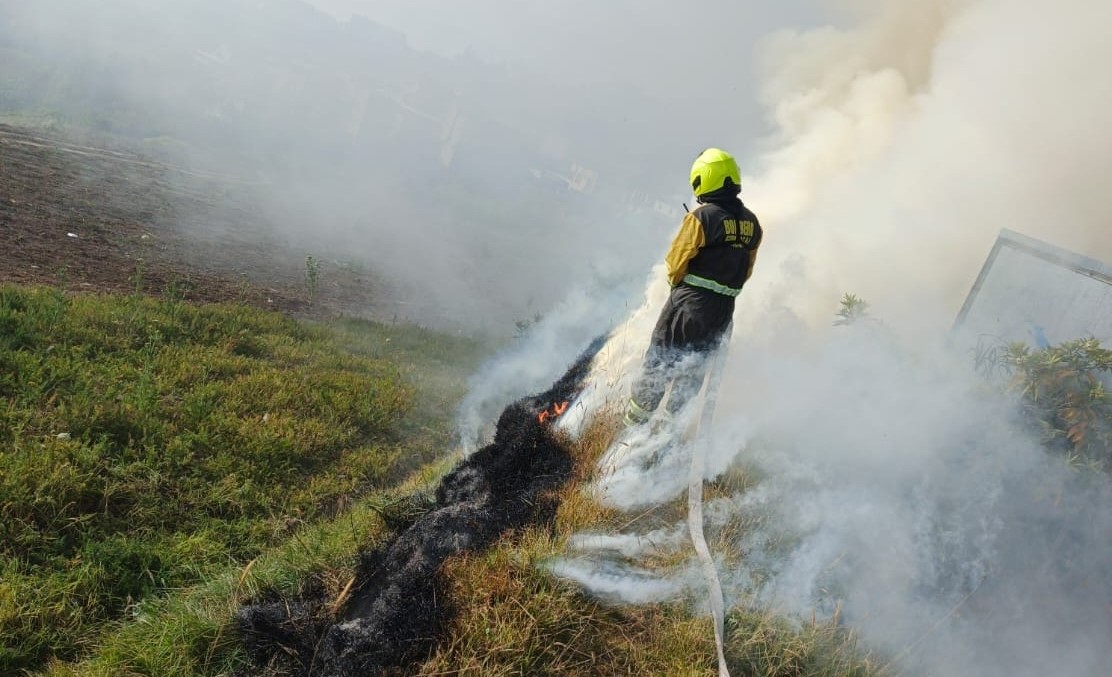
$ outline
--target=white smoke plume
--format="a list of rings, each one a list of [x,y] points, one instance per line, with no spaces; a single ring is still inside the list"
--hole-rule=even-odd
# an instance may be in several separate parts
[[[705,506],[707,528],[731,606],[769,608],[793,618],[837,615],[862,635],[867,646],[914,674],[979,675],[1100,675],[1107,663],[1112,623],[1107,607],[1112,591],[1107,572],[1112,561],[1112,485],[1105,476],[1072,471],[1063,459],[1049,456],[1014,415],[1012,403],[984,386],[965,359],[940,349],[909,353],[885,328],[872,324],[840,330],[818,349],[800,352],[793,345],[744,348],[735,342],[720,395],[717,420],[707,447],[709,480],[728,469],[747,478],[744,488]],[[674,575],[657,572],[655,579],[639,563],[644,555],[679,547],[668,535],[683,531],[681,523],[646,534],[586,534],[572,541],[568,560],[552,568],[604,597],[641,602],[649,584],[684,584],[699,600],[699,582],[686,567]],[[621,437],[595,490],[606,503],[641,515],[652,504],[666,505],[682,496],[689,448],[677,442],[678,434],[653,436],[637,431]],[[682,593],[680,588],[666,587],[668,600]],[[597,577],[587,564],[598,561]]]
[[[1009,228],[1100,259],[1112,259],[1112,203],[1105,199],[1103,185],[1112,168],[1112,136],[1103,132],[1100,120],[1112,104],[1112,88],[1106,67],[1112,57],[1106,29],[1112,20],[1112,5],[1096,0],[1069,0],[1049,12],[1045,4],[1027,0],[939,0],[911,3],[870,0],[850,3],[861,15],[859,27],[778,34],[765,51],[765,102],[780,131],[746,188],[747,201],[766,222],[768,233],[761,260],[737,317],[746,327],[769,326],[769,313],[783,314],[785,306],[812,325],[824,323],[832,295],[850,289],[862,295],[903,332],[923,331],[953,316],[1000,228]]]
[[[998,231],[1006,227],[1100,259],[1112,259],[1112,207],[1102,186],[1112,171],[1112,140],[1098,120],[1112,106],[1111,47],[1112,4],[1073,0],[1052,8],[1029,0],[964,0],[899,3],[870,0],[846,3],[857,26],[777,34],[765,49],[765,102],[778,128],[743,195],[767,228],[756,272],[741,298],[708,455],[708,480],[729,469],[750,477],[745,489],[707,505],[708,536],[720,545],[720,566],[731,604],[767,606],[800,618],[837,614],[900,669],[939,675],[1104,675],[1112,655],[1112,488],[1106,476],[1079,474],[1045,452],[1015,414],[1013,403],[983,387],[968,355],[954,355],[938,347]],[[675,499],[685,486],[672,478],[685,450],[652,449],[627,434],[607,456],[608,470],[596,489],[603,499],[621,508]],[[651,286],[645,304],[614,336],[582,405],[586,417],[605,404],[622,406],[664,291]],[[830,320],[843,291],[861,294],[884,322],[831,333]],[[622,590],[609,546],[600,541],[605,596]],[[643,591],[645,574],[631,565],[630,591]],[[578,552],[573,579],[593,585]],[[739,519],[745,526],[739,540],[724,536]]]

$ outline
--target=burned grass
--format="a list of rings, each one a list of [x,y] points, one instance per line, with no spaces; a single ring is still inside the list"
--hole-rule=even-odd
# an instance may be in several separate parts
[[[530,525],[551,525],[557,510],[557,491],[571,477],[575,465],[565,443],[550,428],[551,415],[577,393],[602,340],[595,341],[557,383],[544,393],[518,401],[503,410],[493,442],[472,455],[444,477],[436,491],[435,506],[415,520],[413,524],[361,558],[353,594],[332,623],[323,624],[315,620],[326,616],[323,597],[307,595],[297,600],[261,600],[240,610],[237,619],[256,670],[298,675],[342,675],[389,674],[426,655],[451,614],[443,589],[442,565],[454,556],[484,551],[502,537]]]

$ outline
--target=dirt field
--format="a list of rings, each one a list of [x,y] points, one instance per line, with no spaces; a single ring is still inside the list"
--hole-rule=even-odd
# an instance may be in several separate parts
[[[359,266],[339,265],[322,251],[317,254],[319,278],[311,285],[304,253],[286,242],[256,206],[250,182],[184,169],[148,158],[126,149],[95,147],[0,123],[0,282],[58,285],[72,291],[135,292],[181,296],[192,301],[241,301],[298,315],[320,317],[341,314],[369,317],[384,315],[373,307],[378,285]]]

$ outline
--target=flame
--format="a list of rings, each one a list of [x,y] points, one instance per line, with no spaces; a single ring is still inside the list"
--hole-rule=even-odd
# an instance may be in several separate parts
[[[564,414],[567,410],[569,406],[568,400],[561,403],[555,403],[550,407],[539,414],[537,418],[539,423],[544,424],[553,420]]]

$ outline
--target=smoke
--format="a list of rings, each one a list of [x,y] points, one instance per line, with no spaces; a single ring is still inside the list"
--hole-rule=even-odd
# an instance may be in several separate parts
[[[571,361],[583,345],[596,338],[602,328],[615,327],[627,311],[625,303],[631,292],[631,284],[622,284],[608,288],[573,289],[548,314],[529,326],[523,326],[520,334],[509,347],[500,352],[470,379],[468,392],[460,406],[457,422],[462,449],[472,451],[487,441],[493,433],[490,424],[504,406],[520,397],[521,393],[539,390],[543,385],[552,381],[559,372],[560,366]],[[590,393],[577,398],[576,406],[562,417],[558,425],[565,430],[580,430],[597,408]],[[607,355],[601,362],[608,362],[610,357],[620,352],[628,357],[632,354],[626,350],[625,340],[639,340],[647,346],[647,341],[642,335],[631,336],[628,330],[623,334],[610,337],[604,348]],[[598,390],[596,384],[591,383],[592,392]],[[601,372],[595,372],[596,381]]]
[[[459,3],[317,0],[345,18],[343,22],[295,0],[108,0],[97,2],[0,3],[0,114],[46,111],[49,124],[84,127],[192,167],[239,177],[278,236],[337,265],[366,266],[385,281],[383,298],[401,318],[498,333],[543,315],[476,378],[460,419],[466,445],[479,447],[494,412],[552,379],[588,338],[613,327],[587,389],[557,425],[574,434],[608,406],[623,406],[667,288],[656,268],[641,298],[636,291],[676,222],[686,166],[696,151],[711,144],[739,151],[745,200],[762,219],[766,234],[754,275],[740,299],[707,464],[707,476],[743,474],[745,487],[707,504],[708,519],[733,604],[769,604],[790,614],[840,613],[872,644],[935,674],[1100,674],[1109,638],[1109,490],[1104,479],[1076,475],[1048,457],[1012,419],[1009,405],[982,394],[965,360],[935,350],[1000,228],[1009,228],[1099,259],[1112,259],[1112,205],[1103,186],[1112,172],[1112,137],[1101,124],[1112,102],[1111,4],[1098,0],[1066,0],[1053,6],[1031,0],[839,0],[836,25],[775,32],[759,50],[760,88],[750,79],[750,36],[814,18],[810,7],[703,1],[679,18],[672,3],[512,3],[487,12]],[[658,438],[626,437],[605,459],[609,471],[597,490],[618,506],[665,504],[681,492],[685,451]],[[684,571],[665,582],[647,579],[636,547],[580,542],[566,570],[590,587],[632,600],[672,595],[687,583]],[[843,291],[866,297],[888,329],[830,335],[829,320]],[[750,116],[757,89],[772,134]],[[582,558],[606,554],[595,583]],[[181,215],[175,228],[211,228]],[[456,40],[434,55],[419,49]],[[360,10],[383,23],[347,17]]]
[[[548,570],[555,575],[575,582],[587,589],[595,596],[608,601],[630,604],[646,604],[674,599],[680,596],[693,582],[694,576],[688,575],[689,581],[683,581],[675,577],[664,578],[650,570],[624,564],[601,562],[596,558],[588,560],[565,559],[555,561],[547,566]]]
[[[321,265],[321,288],[327,290],[333,270],[366,272],[377,287],[365,313],[505,338],[518,322],[551,312],[570,291],[625,285],[651,265],[680,207],[675,181],[695,144],[687,137],[662,138],[658,130],[682,128],[684,115],[671,104],[676,80],[652,87],[625,82],[589,83],[547,75],[562,68],[556,56],[501,60],[505,53],[421,51],[403,34],[362,15],[339,20],[300,0],[172,0],[161,2],[61,0],[49,3],[0,4],[0,119],[46,127],[101,147],[119,147],[187,169],[230,178],[203,191],[212,208],[203,214],[156,212],[149,227],[171,228],[219,243],[232,238],[278,243],[295,261],[310,253]],[[467,11],[451,28],[480,46],[489,34],[526,35],[523,26],[497,14]],[[659,27],[666,8],[657,7],[652,25]],[[446,16],[457,8],[420,14]]]
[[[870,323],[841,330],[812,351],[780,346],[733,347],[722,386],[715,425],[707,443],[707,479],[726,479],[705,508],[706,526],[730,606],[768,608],[792,618],[837,617],[860,633],[867,647],[915,674],[982,675],[1099,675],[1107,664],[1112,584],[1106,573],[1112,558],[1112,485],[1106,476],[1072,470],[1063,459],[1049,456],[1014,412],[1013,404],[977,378],[965,357],[926,348],[912,352],[882,325]],[[662,554],[683,551],[683,520],[639,534],[636,525],[619,534],[583,534],[571,540],[568,557],[551,568],[604,598],[635,602],[660,589],[660,599],[702,595],[690,561],[674,571],[647,565]],[[606,504],[643,517],[653,505],[673,506],[683,495],[691,448],[681,441],[686,420],[677,420],[671,430],[624,432],[602,463],[604,473],[594,490]]]
[[[1112,162],[1112,140],[1094,119],[1112,105],[1111,48],[1103,36],[1112,14],[1107,3],[1074,1],[1052,12],[1032,1],[969,0],[925,3],[847,2],[854,27],[780,33],[766,44],[764,101],[778,130],[745,185],[744,199],[762,218],[767,234],[753,278],[742,296],[709,444],[707,478],[721,477],[739,488],[707,503],[707,527],[731,605],[769,607],[793,618],[837,617],[901,669],[917,674],[976,675],[1104,675],[1112,633],[1112,482],[1048,455],[1017,414],[1014,403],[975,376],[971,358],[938,347],[1000,228],[1007,227],[1098,258],[1112,259],[1111,208],[1101,187]],[[669,505],[682,495],[686,457],[681,420],[657,434],[624,432],[603,460],[604,475],[595,488],[602,501],[626,510]],[[570,551],[566,575],[607,597],[625,591],[619,571],[626,566],[631,599],[646,588],[643,555],[594,536]],[[644,344],[631,341],[604,349],[587,410],[622,405]],[[843,291],[862,294],[882,320],[832,332],[829,322]],[[645,304],[615,336],[646,332],[662,296],[650,292]],[[631,531],[616,543],[642,543],[644,536]],[[598,561],[599,581],[590,576],[590,558]]]
[[[1111,49],[1104,37],[1112,9],[1106,2],[1073,0],[1048,13],[1044,4],[1025,0],[955,0],[909,3],[866,1],[849,3],[860,17],[855,28],[780,33],[769,40],[764,58],[764,101],[779,131],[746,190],[750,203],[770,229],[760,264],[739,315],[750,329],[765,323],[771,310],[787,308],[813,326],[824,322],[832,293],[851,290],[869,299],[901,332],[924,332],[954,314],[999,229],[1009,228],[1097,258],[1112,259],[1112,206],[1103,196],[1102,181],[1112,167],[1112,137],[1102,132],[1098,119],[1112,104],[1112,88],[1106,71]]]
[[[1105,608],[1112,592],[1106,572],[1111,557],[1110,485],[1105,477],[1081,477],[1042,451],[1033,435],[1013,420],[1007,403],[983,392],[965,361],[943,353],[906,354],[886,333],[868,328],[837,337],[816,354],[785,356],[762,350],[736,355],[720,400],[754,417],[748,428],[724,423],[717,429],[713,452],[750,467],[761,477],[753,487],[734,496],[716,520],[747,514],[755,525],[736,542],[743,564],[725,569],[739,598],[805,617],[813,608],[832,616],[836,608],[874,646],[932,674],[1035,675],[1054,669],[1064,675],[1097,675],[1105,664],[1112,621]]]

